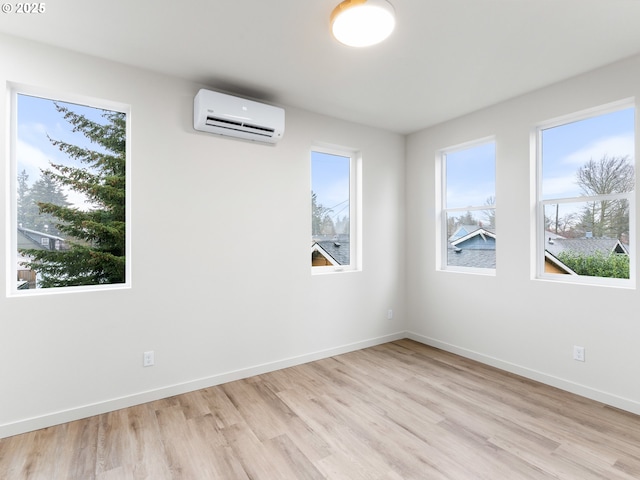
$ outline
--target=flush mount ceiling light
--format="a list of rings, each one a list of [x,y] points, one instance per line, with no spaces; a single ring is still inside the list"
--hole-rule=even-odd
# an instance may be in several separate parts
[[[346,45],[356,47],[364,47],[376,44],[387,38],[392,32],[395,26],[395,13],[391,4],[385,0],[343,0],[332,12],[330,18],[331,29],[334,36],[338,41]]]

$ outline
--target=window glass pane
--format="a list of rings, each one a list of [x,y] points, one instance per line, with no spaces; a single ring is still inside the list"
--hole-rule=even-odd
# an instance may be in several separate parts
[[[17,134],[15,149],[16,172],[15,185],[16,199],[17,271],[17,290],[25,289],[100,285],[125,283],[126,169],[126,113],[17,94]]]
[[[350,177],[351,163],[351,157],[314,151],[311,156],[312,192],[312,266],[341,266],[350,265],[351,261],[350,242],[351,221],[350,214],[351,201],[350,197],[351,181]]]
[[[634,157],[634,108],[627,108],[598,116],[542,130],[541,146],[542,150],[542,199],[565,198],[611,193],[630,192],[634,187],[633,167]]]
[[[567,238],[594,238],[605,237],[624,240],[628,244],[629,228],[629,201],[625,199],[608,199],[604,196],[602,199],[586,202],[558,203],[554,204],[546,203],[544,207],[545,215],[545,231]]]
[[[493,205],[495,201],[495,143],[491,142],[464,149],[446,153],[445,159],[446,165],[446,208],[457,208],[471,206]]]
[[[541,205],[544,215],[543,231],[539,233],[539,245],[545,246],[537,253],[544,258],[543,273],[593,277],[630,279],[631,227],[630,219],[633,214],[633,194],[635,186],[635,162],[634,153],[635,133],[635,108],[627,108],[542,130],[540,134],[542,170]]]
[[[545,230],[544,235],[545,273],[562,274],[574,274],[588,276],[629,279],[629,202],[625,199],[585,202],[545,204]]]
[[[454,267],[495,270],[496,265],[495,186],[495,141],[477,143],[464,149],[454,149],[443,152],[442,158],[443,166],[443,189],[445,193],[443,200],[443,229],[445,233],[442,263],[444,268]]]
[[[495,269],[496,265],[495,209],[491,209],[462,213],[447,213],[447,249],[446,266],[477,268]]]

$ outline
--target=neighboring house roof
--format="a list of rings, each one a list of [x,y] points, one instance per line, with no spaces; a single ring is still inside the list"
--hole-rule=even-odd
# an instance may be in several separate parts
[[[447,256],[447,265],[472,268],[483,268],[496,269],[496,236],[494,230],[480,225],[460,225],[456,230],[449,238],[449,244]]]
[[[45,238],[53,241],[51,244],[55,245],[55,242],[63,243],[64,239],[61,237],[53,235],[43,232],[18,226],[17,245],[18,249],[41,249],[46,250],[50,249],[42,245],[42,239]]]
[[[463,249],[454,247],[450,247],[448,251],[447,266],[454,266],[476,268],[485,268],[496,269],[496,253],[495,249]]]
[[[450,242],[453,247],[463,248],[467,244],[469,248],[482,249],[488,249],[495,250],[495,241],[496,237],[495,233],[482,227],[476,227],[476,229],[462,236],[461,236]]]
[[[324,257],[332,265],[350,265],[350,238],[348,234],[332,234],[330,235],[314,235],[312,238],[312,253],[316,252]]]
[[[573,275],[577,275],[577,273],[566,265],[553,255],[547,250],[545,250],[545,262],[547,262],[555,267],[555,269],[552,269],[551,273],[563,273]],[[547,266],[545,263],[545,271],[547,271]],[[557,269],[558,271],[554,270]]]
[[[350,261],[350,245],[348,241],[328,240],[319,240],[312,243],[312,251],[318,251],[334,265],[349,265]]]
[[[30,259],[20,253],[20,250],[30,249],[35,250],[47,250],[64,248],[64,239],[60,237],[43,232],[21,227],[19,226],[17,230],[17,247],[18,251],[17,258],[17,269],[18,271],[27,269],[24,263],[31,261]],[[42,238],[50,240],[47,242],[43,242],[47,245],[43,245]]]
[[[311,247],[312,255],[315,251],[319,254],[325,259],[332,265],[338,265],[337,260],[332,257],[323,247],[316,242],[313,242]]]
[[[459,226],[453,234],[449,237],[449,242],[453,242],[474,232],[481,229],[485,232],[489,232],[495,236],[495,230],[489,227],[486,227],[482,225],[474,225],[464,224]]]
[[[568,251],[583,255],[589,256],[599,254],[608,255],[612,253],[616,253],[628,255],[628,250],[625,245],[621,243],[618,239],[601,237],[583,238],[553,238],[547,237],[545,244],[545,250],[552,254],[556,257],[563,252]]]
[[[495,244],[496,240],[495,231],[478,225],[463,225],[458,228],[455,233],[451,236],[447,256],[447,265],[476,268],[496,268],[496,262]],[[574,271],[558,259],[558,255],[564,251],[570,251],[586,255],[594,255],[598,253],[605,255],[615,253],[628,255],[628,249],[623,243],[616,239],[608,238],[578,238],[570,239],[548,231],[545,234],[545,261],[552,265],[561,272],[576,275]]]
[[[41,244],[41,243],[26,234],[23,230],[19,228],[17,234],[17,247],[19,250],[24,249],[44,249]]]
[[[567,238],[565,237],[547,230],[545,230],[545,242],[549,242],[550,240],[561,239]]]

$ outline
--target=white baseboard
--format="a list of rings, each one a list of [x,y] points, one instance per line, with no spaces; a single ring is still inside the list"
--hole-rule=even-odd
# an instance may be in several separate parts
[[[298,365],[405,338],[406,332],[396,333],[297,356],[279,360],[241,369],[147,391],[64,410],[0,425],[0,438],[3,438],[85,418],[189,392],[273,371]]]
[[[401,339],[406,338],[456,354],[536,381],[640,415],[640,402],[618,396],[567,380],[470,350],[413,332],[399,332],[387,335],[298,356],[283,359],[173,385],[82,406],[0,425],[0,438],[3,438],[129,407],[257,375],[310,362]]]
[[[521,376],[533,380],[621,409],[636,414],[640,415],[640,402],[615,395],[542,372],[524,367],[493,357],[460,347],[412,332],[406,332],[406,337],[415,341],[489,365]]]

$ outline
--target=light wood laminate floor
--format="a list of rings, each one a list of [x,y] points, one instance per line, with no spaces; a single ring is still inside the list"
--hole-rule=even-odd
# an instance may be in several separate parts
[[[9,480],[30,479],[164,480],[248,479],[287,480],[344,479],[348,480],[449,479],[471,480],[564,479],[571,480],[640,479],[640,417],[408,340],[402,340],[70,423],[0,440],[0,478]]]

